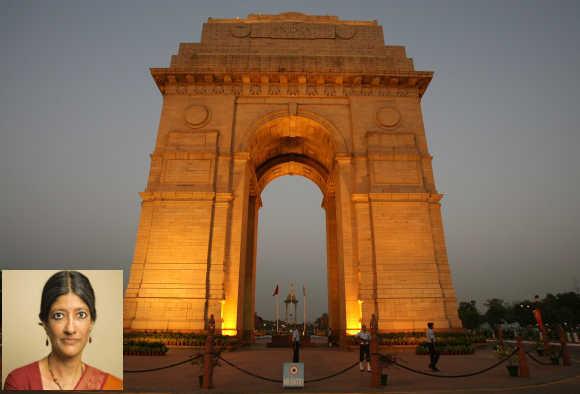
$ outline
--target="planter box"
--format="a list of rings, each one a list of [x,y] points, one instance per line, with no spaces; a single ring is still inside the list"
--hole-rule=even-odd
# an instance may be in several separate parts
[[[382,386],[386,386],[388,383],[388,374],[384,373],[381,373],[381,380],[380,382]]]
[[[519,370],[519,366],[515,365],[508,365],[506,367],[510,376],[513,377],[517,377],[518,375]]]

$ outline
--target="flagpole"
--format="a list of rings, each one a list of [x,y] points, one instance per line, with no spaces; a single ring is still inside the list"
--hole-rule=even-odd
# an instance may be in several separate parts
[[[279,332],[279,294],[276,294],[275,298],[276,306],[275,311],[276,309],[276,334],[280,333]]]
[[[303,307],[304,317],[304,334],[306,337],[306,325],[307,307],[307,300],[305,287],[303,286],[304,305]]]

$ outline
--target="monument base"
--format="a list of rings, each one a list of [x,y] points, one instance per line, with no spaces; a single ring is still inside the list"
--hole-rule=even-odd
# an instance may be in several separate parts
[[[285,335],[272,335],[272,341],[265,345],[270,348],[290,348],[292,345],[291,338],[291,334]],[[312,345],[311,340],[309,336],[301,336],[301,347],[308,347]]]

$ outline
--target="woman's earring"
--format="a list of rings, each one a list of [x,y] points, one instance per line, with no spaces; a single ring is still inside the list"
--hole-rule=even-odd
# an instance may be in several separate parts
[[[48,337],[45,342],[45,345],[48,346],[49,344],[49,342]]]
[[[89,339],[89,343],[92,343],[92,338],[90,335]]]

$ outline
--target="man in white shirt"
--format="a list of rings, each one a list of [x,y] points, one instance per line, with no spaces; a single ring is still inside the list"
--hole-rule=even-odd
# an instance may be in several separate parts
[[[301,357],[299,356],[300,350],[300,334],[296,326],[295,325],[292,331],[292,337],[291,337],[293,349],[293,362],[295,363],[300,362],[299,358]]]
[[[428,326],[426,334],[427,340],[428,350],[429,348],[430,361],[429,368],[437,373],[439,370],[436,366],[439,359],[440,354],[436,351],[435,344],[436,340],[434,330],[434,322],[428,322],[427,326]]]
[[[359,363],[360,371],[364,371],[364,363],[365,359],[367,363],[367,371],[369,372],[371,371],[370,360],[370,348],[371,334],[366,329],[366,325],[363,324],[360,332],[356,335],[356,339],[357,339],[360,345],[359,356]]]

